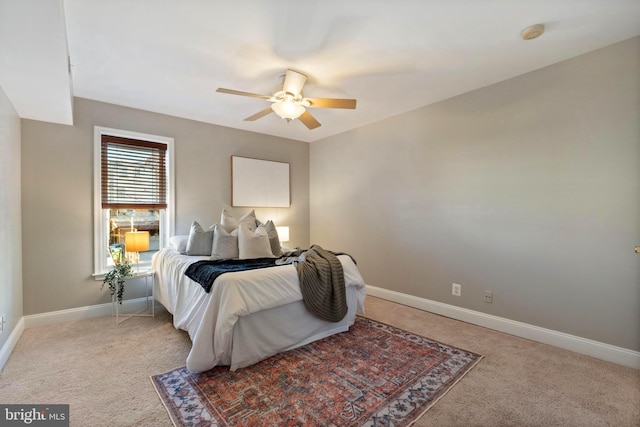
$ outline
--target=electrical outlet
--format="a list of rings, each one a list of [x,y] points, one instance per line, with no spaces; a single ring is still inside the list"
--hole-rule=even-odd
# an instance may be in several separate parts
[[[0,333],[4,331],[5,321],[5,315],[1,315],[3,316],[0,316]]]
[[[484,293],[484,302],[487,303],[492,303],[493,299],[493,296],[492,291],[485,290]]]
[[[461,287],[462,285],[454,283],[452,285],[452,295],[457,296],[461,296]]]

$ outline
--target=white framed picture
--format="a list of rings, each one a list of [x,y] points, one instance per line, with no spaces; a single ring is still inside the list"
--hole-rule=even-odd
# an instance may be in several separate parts
[[[288,163],[236,156],[231,156],[231,206],[236,207],[290,207],[290,168]]]

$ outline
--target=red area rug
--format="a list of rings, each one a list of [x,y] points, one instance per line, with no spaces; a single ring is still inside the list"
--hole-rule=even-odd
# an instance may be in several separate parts
[[[181,368],[163,374],[152,376],[152,381],[175,426],[408,426],[427,410],[481,359],[480,355],[446,345],[412,333],[358,316],[350,330],[275,356],[249,367],[232,372],[226,367],[217,367],[209,371],[197,374]]]

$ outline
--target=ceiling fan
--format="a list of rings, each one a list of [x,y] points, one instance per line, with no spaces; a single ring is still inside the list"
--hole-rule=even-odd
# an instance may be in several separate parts
[[[298,119],[309,129],[314,129],[322,125],[305,109],[308,108],[331,108],[352,109],[356,109],[356,99],[322,98],[305,98],[303,94],[302,89],[307,79],[306,75],[300,73],[289,69],[287,70],[281,85],[277,87],[273,95],[263,95],[223,88],[218,88],[215,92],[265,99],[274,103],[265,109],[244,119],[246,121],[254,121],[267,115],[274,111],[280,117],[288,121]]]

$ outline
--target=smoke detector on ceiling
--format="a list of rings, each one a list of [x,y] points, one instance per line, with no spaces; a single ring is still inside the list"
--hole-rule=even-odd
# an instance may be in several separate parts
[[[531,40],[537,38],[543,34],[545,29],[544,25],[540,24],[536,24],[528,27],[524,29],[521,33],[522,39],[525,40]]]

